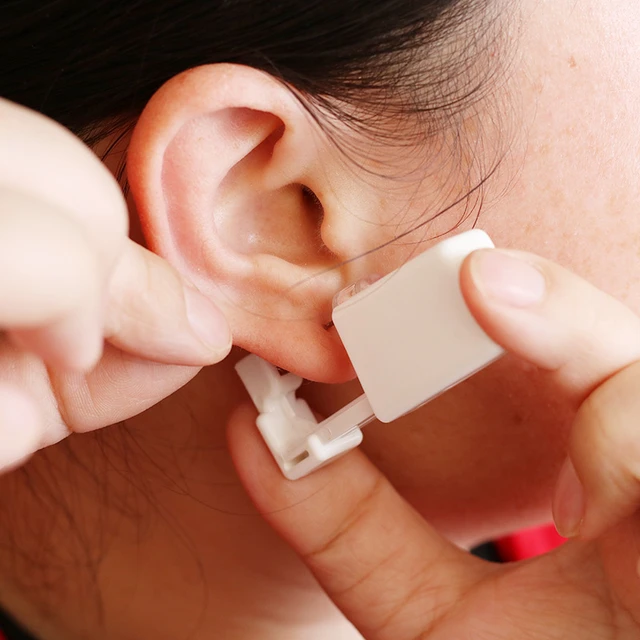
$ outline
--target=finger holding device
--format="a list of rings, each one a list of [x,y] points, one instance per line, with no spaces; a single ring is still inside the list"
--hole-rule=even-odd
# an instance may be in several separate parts
[[[362,427],[375,418],[386,424],[414,410],[492,363],[504,353],[503,349],[487,336],[473,317],[466,304],[460,286],[460,272],[463,262],[473,251],[494,247],[489,236],[481,230],[473,230],[445,240],[415,257],[397,270],[374,282],[369,279],[364,286],[351,287],[337,297],[332,319],[364,390],[364,394],[319,424],[306,402],[295,395],[303,380],[289,372],[282,376],[276,368],[254,355],[249,355],[235,366],[260,415],[257,420],[257,426],[284,475],[291,480],[300,478],[359,445],[363,440]]]

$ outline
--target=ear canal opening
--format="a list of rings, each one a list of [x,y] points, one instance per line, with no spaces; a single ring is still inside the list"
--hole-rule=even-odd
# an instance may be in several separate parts
[[[324,206],[321,201],[312,188],[304,184],[300,184],[303,205],[308,212],[312,222],[316,230],[318,247],[319,252],[326,257],[336,257],[333,253],[325,244],[322,238],[322,227],[325,216],[325,211]]]
[[[316,194],[311,188],[303,184],[301,185],[303,197],[309,208],[316,211],[321,222],[324,217],[324,208],[320,200]]]

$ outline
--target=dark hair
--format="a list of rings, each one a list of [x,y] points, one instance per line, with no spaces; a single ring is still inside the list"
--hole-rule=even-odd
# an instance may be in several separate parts
[[[292,86],[305,98],[330,108],[339,102],[368,106],[371,112],[384,105],[387,111],[402,96],[402,108],[417,109],[418,90],[430,86],[428,111],[444,108],[461,100],[452,93],[450,82],[473,57],[474,50],[468,41],[463,48],[449,48],[444,56],[440,45],[449,41],[448,34],[479,12],[470,10],[486,3],[481,0],[37,0],[4,0],[0,5],[0,95],[50,116],[90,142],[136,118],[155,91],[172,76],[198,65],[220,62],[238,63],[265,70]],[[433,55],[418,57],[415,51],[427,48]],[[477,35],[483,30],[477,23],[473,25]],[[470,94],[469,87],[460,94]]]

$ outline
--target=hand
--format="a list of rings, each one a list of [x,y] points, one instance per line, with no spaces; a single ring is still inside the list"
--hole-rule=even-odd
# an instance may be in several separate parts
[[[44,117],[0,99],[0,470],[16,464],[39,448],[57,441],[71,432],[92,430],[129,417],[158,402],[192,378],[201,366],[221,360],[230,350],[231,336],[223,315],[164,261],[127,238],[128,214],[119,185],[93,153],[69,132]]]
[[[575,538],[552,553],[529,562],[503,566],[484,563],[445,540],[407,504],[362,452],[355,451],[302,481],[290,482],[282,477],[253,426],[256,412],[248,408],[240,409],[230,423],[229,443],[241,479],[262,515],[299,554],[326,591],[367,640],[475,640],[496,639],[629,640],[640,637],[640,578],[638,574],[640,519],[637,512],[640,487],[640,319],[620,303],[556,265],[530,254],[490,250],[473,253],[462,268],[461,283],[469,308],[488,334],[509,351],[545,370],[558,386],[575,398],[576,411],[567,460],[560,475],[553,507],[559,532]]]

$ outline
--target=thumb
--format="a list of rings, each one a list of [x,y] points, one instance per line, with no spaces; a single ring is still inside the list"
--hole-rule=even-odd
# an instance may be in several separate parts
[[[468,589],[482,578],[486,569],[481,563],[440,536],[399,496],[389,482],[361,451],[354,451],[303,480],[289,481],[283,477],[255,428],[256,411],[243,406],[231,418],[228,433],[230,451],[242,482],[263,517],[301,557],[334,602],[368,640],[413,640],[427,634]]]
[[[210,365],[224,359],[231,349],[232,338],[228,323],[222,312],[202,294],[187,284],[176,270],[165,260],[132,241],[127,239],[124,250],[110,280],[106,322],[106,337],[109,342],[126,353],[164,364],[195,365]]]

